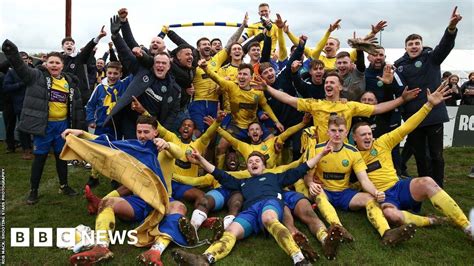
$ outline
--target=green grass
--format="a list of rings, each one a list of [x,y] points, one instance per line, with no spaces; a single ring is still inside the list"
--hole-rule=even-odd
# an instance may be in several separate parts
[[[5,145],[0,143],[0,167],[6,170],[6,218],[7,252],[6,261],[7,265],[68,265],[68,259],[72,252],[55,248],[10,248],[10,227],[29,227],[31,235],[34,227],[74,227],[80,224],[94,226],[95,217],[87,215],[85,198],[79,196],[71,198],[58,194],[58,182],[54,165],[54,156],[49,157],[41,181],[39,203],[30,207],[24,203],[29,190],[29,181],[31,162],[20,160],[21,153],[5,155]],[[339,212],[342,221],[356,239],[355,243],[342,245],[334,263],[321,258],[317,264],[414,265],[421,264],[470,265],[474,264],[474,246],[459,229],[449,226],[443,226],[419,229],[414,239],[395,247],[386,247],[382,245],[378,234],[369,223],[364,211],[353,213]],[[474,205],[474,180],[465,177],[474,162],[474,148],[451,148],[445,150],[446,170],[446,178],[445,189],[458,203],[466,214]],[[291,265],[292,261],[278,246],[272,238],[258,235],[237,243],[234,249],[228,257],[218,262],[218,265]],[[112,265],[129,265],[136,264],[136,256],[147,249],[125,245],[110,247],[116,257],[105,264]],[[78,190],[86,183],[89,172],[81,168],[69,167],[69,182],[72,187]],[[321,255],[321,247],[315,237],[311,236],[304,225],[297,223],[298,227],[310,237],[310,242]],[[101,185],[94,191],[99,195],[105,195],[110,188],[107,179],[101,179]],[[169,252],[175,246],[171,246],[164,254],[163,259],[165,265],[174,265]],[[428,200],[423,206],[422,214],[436,213]],[[130,225],[117,221],[117,229],[131,229]],[[201,253],[206,247],[193,249],[192,252]],[[410,173],[417,173],[410,161]],[[199,233],[205,236],[211,234],[204,230]]]

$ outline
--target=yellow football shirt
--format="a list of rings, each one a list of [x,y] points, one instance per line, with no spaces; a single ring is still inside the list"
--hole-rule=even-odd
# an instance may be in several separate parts
[[[334,151],[321,158],[314,170],[314,177],[322,181],[324,189],[337,192],[349,188],[349,181],[352,171],[358,173],[367,169],[366,165],[359,152],[354,146],[347,144],[343,144],[342,148],[338,151]],[[307,150],[306,155],[306,160],[307,160],[315,156],[316,154],[321,153],[326,145],[326,143],[321,143]]]
[[[431,110],[431,107],[424,105],[421,109],[407,120],[403,125],[392,131],[381,136],[373,142],[371,149],[365,151],[361,151],[361,154],[367,166],[367,173],[369,178],[379,191],[385,191],[395,185],[399,180],[394,167],[391,152],[394,147],[403,140],[403,138],[416,128],[421,123]]]
[[[328,120],[331,115],[337,115],[343,117],[346,121],[347,130],[349,130],[351,126],[352,118],[356,116],[370,117],[375,109],[374,105],[363,104],[358,102],[350,101],[343,103],[339,101],[333,101],[313,99],[297,99],[297,110],[299,111],[312,113],[314,124],[317,128],[318,142],[324,142],[328,140]]]
[[[55,79],[57,78],[52,77],[52,81],[50,93],[49,106],[48,121],[61,121],[67,119],[69,90],[69,85],[64,77],[60,79]]]

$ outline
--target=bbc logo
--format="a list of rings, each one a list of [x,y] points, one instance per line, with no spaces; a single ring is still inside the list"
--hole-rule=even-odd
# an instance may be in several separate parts
[[[33,247],[53,247],[53,228],[33,228]],[[30,228],[11,228],[11,247],[30,247]],[[56,228],[56,246],[66,246],[75,244],[75,228]]]
[[[122,230],[124,231],[100,230],[94,231],[87,227],[81,225],[75,228],[56,228],[53,233],[53,228],[33,228],[33,247],[53,247],[53,239],[56,239],[56,247],[63,248],[79,248],[97,244],[124,244],[135,245],[138,241],[136,230]],[[30,235],[30,228],[11,228],[11,247],[30,247],[31,242]],[[56,237],[53,236],[55,232]]]

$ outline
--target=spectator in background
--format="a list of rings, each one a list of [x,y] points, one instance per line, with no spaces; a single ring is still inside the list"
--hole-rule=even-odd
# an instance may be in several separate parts
[[[6,133],[7,153],[15,151],[15,140],[14,136],[16,125],[16,121],[19,120],[21,111],[23,106],[23,101],[25,97],[26,87],[25,83],[19,77],[13,68],[8,70],[8,71],[4,78],[3,87],[3,96],[9,99],[7,107],[5,110]],[[33,156],[31,152],[31,135],[25,132],[19,131],[19,135],[20,141],[23,151],[22,159],[27,160],[32,160]],[[21,60],[30,67],[33,67],[32,62],[32,58],[25,52],[20,52]]]
[[[452,75],[447,79],[448,81],[448,86],[450,87],[451,91],[450,96],[452,97],[445,101],[445,104],[448,106],[457,106],[457,100],[461,99],[460,88],[458,85],[459,80],[459,76],[457,75]]]
[[[468,77],[470,79],[469,80],[462,84],[461,88],[460,89],[462,100],[461,104],[466,105],[474,105],[474,72],[471,72]]]
[[[359,50],[357,52],[357,57],[355,63],[356,67],[353,69],[352,64],[350,53],[345,51],[339,52],[336,56],[336,66],[338,74],[342,77],[344,81],[342,95],[343,98],[346,98],[351,101],[355,101],[360,98],[366,87],[365,80],[365,64],[364,55],[363,51]]]
[[[448,80],[448,78],[453,74],[449,71],[445,71],[444,73],[443,71],[442,77],[442,81]]]
[[[99,85],[101,82],[106,76],[105,65],[105,60],[102,58],[100,58],[96,60],[96,84],[95,86]]]
[[[422,37],[417,34],[410,34],[405,40],[405,47],[406,53],[395,62],[397,73],[403,85],[409,88],[418,88],[422,91],[414,100],[403,105],[403,111],[402,115],[405,120],[409,118],[425,104],[427,100],[427,89],[433,91],[441,84],[441,76],[440,67],[442,63],[454,47],[457,33],[457,24],[462,18],[461,14],[456,13],[458,7],[455,7],[451,15],[449,23],[439,44],[433,49],[428,47],[424,47]],[[441,103],[435,107],[417,129],[408,135],[408,139],[414,147],[418,173],[418,176],[432,176],[439,186],[443,187],[444,175],[443,141],[444,123],[449,121],[447,110],[445,104]],[[431,159],[428,161],[425,150],[425,143],[428,143],[429,151]]]
[[[78,89],[79,89],[84,103],[88,101],[93,90],[90,84],[90,80],[88,70],[88,64],[89,60],[93,53],[94,48],[98,43],[106,34],[103,27],[97,37],[91,40],[86,46],[82,48],[80,52],[77,53],[74,39],[70,37],[64,38],[61,43],[62,45],[64,60],[64,73],[70,73],[75,75],[79,78]]]
[[[219,52],[223,47],[222,48],[222,43],[220,39],[219,38],[215,38],[211,40],[211,56],[213,56]]]

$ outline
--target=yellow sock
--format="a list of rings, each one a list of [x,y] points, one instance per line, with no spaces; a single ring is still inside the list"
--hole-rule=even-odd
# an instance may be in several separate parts
[[[328,235],[327,230],[328,229],[323,228],[319,228],[317,233],[316,236],[318,240],[322,243],[324,243],[325,240]]]
[[[444,190],[441,190],[431,197],[430,200],[435,208],[451,219],[455,224],[462,228],[466,227],[470,224],[468,219],[466,216],[457,204]]]
[[[216,165],[218,169],[224,169],[225,161],[225,154],[219,154],[217,155],[216,156]]]
[[[160,254],[163,254],[163,252],[169,244],[171,242],[171,238],[169,236],[165,235],[160,235],[156,241],[155,240],[155,244],[153,244],[152,249],[160,251]]]
[[[100,237],[101,241],[104,241],[108,243],[109,241],[108,230],[113,231],[115,227],[115,217],[114,212],[112,207],[106,207],[98,214],[96,220],[95,229],[96,231],[100,231]]]
[[[288,255],[292,256],[297,253],[302,251],[300,249],[294,240],[291,234],[287,228],[277,220],[273,220],[275,221],[270,222],[270,224],[265,226],[268,232],[272,235],[279,245]]]
[[[113,197],[120,197],[120,195],[117,190],[114,190],[110,192],[105,196],[104,197],[103,199]]]
[[[323,193],[316,196],[315,201],[317,204],[319,210],[322,215],[329,224],[337,224],[342,226],[342,224],[338,217],[336,210],[334,208],[328,200],[327,196]]]
[[[305,197],[309,198],[309,191],[306,185],[305,184],[303,179],[299,179],[294,185],[296,191],[303,194]]]
[[[374,200],[372,200],[367,203],[366,208],[367,216],[370,222],[375,228],[379,233],[382,237],[386,231],[390,229],[388,222],[384,216],[379,204]]]
[[[429,217],[417,215],[411,213],[407,211],[401,211],[404,217],[404,222],[405,224],[412,223],[419,227],[429,226],[431,225]]]
[[[204,253],[204,254],[208,254],[212,256],[215,260],[216,261],[221,259],[227,256],[230,252],[235,244],[236,240],[236,237],[232,234],[226,231],[221,238],[213,243]]]

